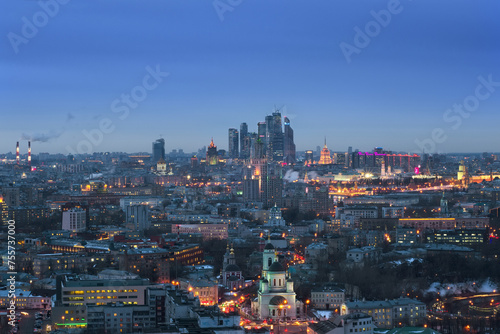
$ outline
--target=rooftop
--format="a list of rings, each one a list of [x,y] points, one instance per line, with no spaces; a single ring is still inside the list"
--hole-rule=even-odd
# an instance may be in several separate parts
[[[325,320],[327,321],[321,321],[317,323],[313,323],[309,324],[309,327],[315,332],[319,334],[325,334],[333,330],[338,327],[338,326],[331,321],[329,320]]]

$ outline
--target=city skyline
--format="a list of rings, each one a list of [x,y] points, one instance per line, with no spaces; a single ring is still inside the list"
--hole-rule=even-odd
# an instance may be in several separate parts
[[[0,66],[4,75],[0,82],[3,91],[0,153],[15,152],[15,141],[21,141],[21,154],[27,151],[26,139],[32,139],[33,155],[43,152],[68,154],[94,133],[95,144],[91,143],[91,152],[150,152],[152,142],[163,136],[166,152],[180,148],[192,153],[210,143],[211,137],[220,149],[228,149],[227,130],[246,122],[250,132],[257,131],[257,124],[277,108],[290,119],[298,152],[322,146],[324,136],[331,151],[346,151],[349,146],[368,152],[378,145],[392,151],[421,153],[424,144],[440,153],[499,151],[500,136],[494,125],[500,118],[500,76],[496,60],[500,55],[499,46],[493,42],[500,25],[496,17],[500,4],[489,0],[479,5],[466,1],[440,3],[407,1],[317,2],[313,4],[253,1],[222,9],[213,2],[201,3],[150,1],[147,7],[137,1],[80,3],[54,0],[52,9],[30,1],[5,3],[0,28],[4,52]],[[454,108],[455,104],[466,104],[467,109]],[[137,97],[128,101],[123,94]],[[102,137],[97,136],[95,130],[101,131]]]

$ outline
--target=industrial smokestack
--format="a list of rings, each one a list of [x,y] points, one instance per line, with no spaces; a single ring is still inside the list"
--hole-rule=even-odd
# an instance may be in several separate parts
[[[17,142],[16,147],[16,163],[18,164],[20,163],[19,150],[19,142]]]
[[[29,140],[28,143],[28,164],[31,168],[31,145]]]

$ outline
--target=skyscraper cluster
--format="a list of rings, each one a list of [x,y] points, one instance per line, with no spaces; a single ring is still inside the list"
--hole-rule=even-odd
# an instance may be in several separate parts
[[[248,166],[244,169],[243,176],[243,195],[247,201],[254,201],[263,202],[265,206],[270,207],[276,205],[281,205],[282,197],[282,163],[294,164],[296,159],[293,129],[292,130],[288,116],[283,118],[280,112],[277,110],[271,114],[265,117],[265,121],[257,122],[257,132],[249,132],[247,123],[241,123],[239,134],[237,129],[231,127],[228,131],[228,139],[229,157],[242,159],[248,161]]]
[[[284,117],[284,122],[282,122],[282,116],[279,111],[275,111],[270,115],[266,116],[264,122],[258,122],[257,127],[257,132],[249,132],[247,123],[241,123],[239,134],[236,128],[230,128],[228,132],[229,158],[252,159],[266,159],[269,161],[284,162],[290,164],[295,163],[295,148],[293,130],[290,125],[290,121],[288,117]]]

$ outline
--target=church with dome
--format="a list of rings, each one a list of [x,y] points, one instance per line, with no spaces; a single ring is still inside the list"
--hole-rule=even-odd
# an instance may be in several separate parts
[[[228,289],[233,291],[238,290],[244,287],[244,278],[241,270],[236,263],[236,261],[233,247],[229,248],[229,243],[228,245],[223,260],[223,267],[221,272],[222,284]]]
[[[259,284],[258,297],[252,302],[252,313],[256,315],[261,319],[266,319],[270,318],[278,320],[285,319],[293,319],[297,318],[299,304],[296,300],[296,295],[293,288],[293,281],[288,276],[286,271],[282,264],[278,262],[278,257],[275,248],[269,240],[264,249],[263,256],[263,268]]]

